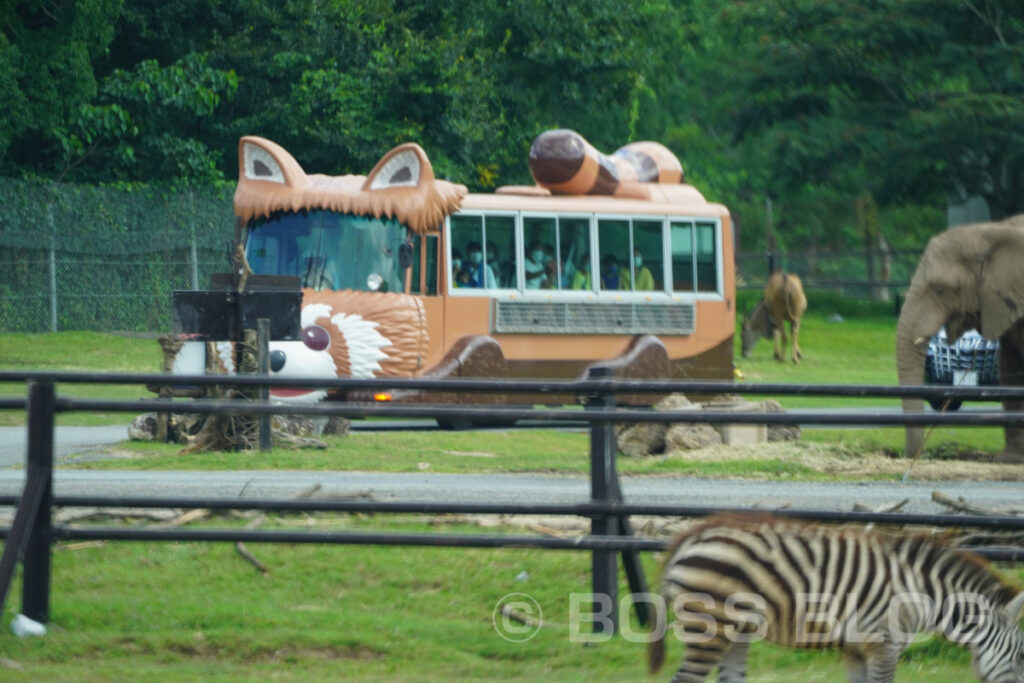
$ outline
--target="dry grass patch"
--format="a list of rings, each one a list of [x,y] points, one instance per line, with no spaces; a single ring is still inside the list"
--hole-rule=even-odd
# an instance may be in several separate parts
[[[799,466],[827,474],[849,477],[876,477],[882,475],[902,475],[910,468],[912,476],[918,479],[941,481],[972,480],[1003,481],[1024,481],[1024,466],[972,460],[944,459],[940,460],[920,459],[914,462],[907,458],[893,457],[882,450],[869,450],[855,449],[849,445],[811,442],[777,442],[743,446],[716,445],[697,450],[670,453],[662,457],[668,461],[680,460],[689,463],[721,463],[731,461],[754,461],[779,462]]]

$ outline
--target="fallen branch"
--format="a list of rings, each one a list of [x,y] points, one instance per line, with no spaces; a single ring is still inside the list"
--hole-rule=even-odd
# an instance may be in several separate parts
[[[180,515],[168,523],[168,526],[173,527],[181,526],[191,522],[203,519],[210,515],[210,509],[192,509]]]
[[[856,502],[853,507],[853,511],[870,512],[897,512],[911,501],[907,498],[899,502],[894,504],[878,506],[873,508],[862,503]]]
[[[235,543],[236,550],[240,555],[254,566],[262,575],[267,576],[270,574],[269,570],[263,563],[250,553],[244,543],[240,541]],[[266,515],[261,514],[247,523],[244,528],[250,530],[260,526],[266,519]]]
[[[315,493],[321,489],[321,484],[317,483],[295,494],[294,499],[303,499],[312,497]]]
[[[565,625],[535,618],[525,614],[507,604],[502,606],[501,612],[503,616],[510,620],[532,627],[564,628]]]
[[[931,497],[933,501],[949,508],[955,511],[969,514],[1002,516],[1003,515],[1016,515],[1020,514],[1021,510],[997,510],[983,507],[969,503],[962,496],[955,499],[938,491],[933,491]]]

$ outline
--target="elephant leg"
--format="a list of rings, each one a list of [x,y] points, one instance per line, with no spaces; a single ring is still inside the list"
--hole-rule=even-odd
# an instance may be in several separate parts
[[[1009,343],[1006,338],[1001,340],[999,359],[999,376],[1001,385],[1016,386],[1024,384],[1024,358],[1020,349]],[[1024,428],[1019,425],[1006,425],[1004,429],[1005,439],[1005,450],[998,458],[999,462],[1024,463]],[[1002,402],[1005,411],[1019,411],[1024,410],[1024,401],[1016,400],[1007,400]]]

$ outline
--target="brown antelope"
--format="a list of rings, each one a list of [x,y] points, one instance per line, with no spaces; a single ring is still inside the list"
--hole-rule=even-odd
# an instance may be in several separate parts
[[[786,341],[784,323],[789,322],[792,339],[792,361],[797,364],[802,356],[798,340],[800,321],[807,307],[807,302],[800,279],[796,275],[775,271],[765,288],[763,298],[745,318],[742,327],[742,355],[747,358],[758,339],[774,337],[774,356],[777,360],[784,361]]]

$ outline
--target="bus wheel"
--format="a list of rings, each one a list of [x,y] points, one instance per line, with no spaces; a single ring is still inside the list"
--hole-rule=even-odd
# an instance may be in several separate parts
[[[472,421],[465,419],[439,419],[437,421],[438,426],[441,430],[450,431],[464,431],[473,429],[475,425]]]
[[[957,411],[962,405],[962,401],[958,400],[949,400],[947,405],[947,399],[929,399],[928,402],[935,411],[940,412],[944,410],[944,409],[949,412]]]

